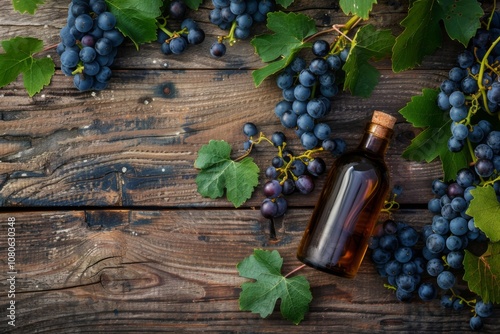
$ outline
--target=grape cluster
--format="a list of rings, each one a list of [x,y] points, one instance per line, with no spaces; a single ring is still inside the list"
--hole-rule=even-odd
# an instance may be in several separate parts
[[[312,149],[321,145],[325,141],[330,142],[331,130],[329,125],[321,121],[331,110],[331,98],[337,94],[339,89],[336,80],[337,71],[339,71],[344,63],[348,53],[347,49],[337,55],[329,54],[330,47],[327,41],[318,40],[313,43],[312,50],[315,57],[308,64],[304,58],[298,56],[276,77],[276,84],[282,91],[283,98],[275,107],[275,113],[285,128],[294,129],[305,149]],[[337,141],[338,154],[343,148],[343,143]]]
[[[167,55],[174,54],[182,54],[187,49],[188,45],[197,45],[202,43],[205,38],[205,33],[194,20],[190,18],[186,18],[188,10],[188,8],[184,1],[180,0],[175,0],[169,3],[167,18],[163,18],[159,19],[158,29],[157,34],[157,42],[161,44],[161,52]],[[169,19],[179,20],[183,20],[180,26],[180,31],[172,31],[167,28],[167,23]]]
[[[57,45],[57,51],[60,56],[61,64],[61,69],[65,75],[72,76],[75,87],[82,91],[91,90],[102,90],[106,88],[112,74],[110,67],[113,63],[116,55],[118,46],[124,42],[124,36],[115,28],[116,18],[111,12],[107,11],[107,6],[105,0],[74,0],[69,4],[67,23],[60,31],[61,42]]]
[[[372,260],[376,265],[379,274],[383,277],[387,277],[389,286],[395,289],[397,299],[401,301],[410,301],[416,293],[422,301],[428,301],[436,299],[441,291],[441,306],[458,310],[468,306],[475,309],[475,314],[470,320],[471,329],[480,329],[482,325],[482,319],[491,315],[493,307],[491,303],[469,301],[458,295],[455,290],[463,268],[464,251],[471,241],[484,242],[486,238],[485,234],[475,226],[474,219],[465,213],[472,198],[470,191],[476,187],[477,180],[472,169],[464,168],[457,173],[455,182],[447,183],[437,179],[433,181],[432,190],[436,197],[429,201],[428,208],[434,215],[431,223],[423,226],[422,231],[418,232],[406,223],[387,220],[382,224],[381,232],[372,237],[370,246]]]
[[[256,144],[263,140],[269,141],[278,149],[278,153],[272,160],[271,165],[266,168],[265,175],[268,180],[263,187],[265,198],[262,203],[260,210],[263,217],[272,219],[283,216],[287,209],[288,203],[285,197],[297,192],[303,194],[309,194],[315,189],[314,178],[323,174],[326,170],[326,163],[321,157],[313,157],[313,154],[322,151],[323,148],[315,150],[309,150],[300,155],[294,155],[292,151],[286,148],[286,138],[283,132],[278,131],[273,133],[269,140],[261,134],[257,140],[253,138],[258,135],[257,127],[252,123],[246,123],[243,127],[243,133],[249,138],[244,144],[244,149],[248,151]]]
[[[500,84],[496,69],[497,64],[500,60],[500,45],[492,45],[500,35],[500,14],[496,11],[490,23],[490,29],[478,29],[472,40],[470,48],[465,50],[458,55],[456,65],[449,71],[448,76],[440,85],[440,91],[437,98],[437,104],[440,109],[447,112],[451,122],[451,136],[448,141],[448,149],[452,152],[461,152],[468,141],[475,145],[491,141],[495,145],[500,145],[499,133],[495,132],[488,139],[488,135],[491,131],[491,126],[482,122],[487,114],[492,115],[500,111]],[[483,169],[487,171],[492,170],[491,163],[481,163]],[[474,115],[478,116],[473,119]]]
[[[223,40],[228,38],[230,46],[237,40],[247,39],[251,33],[250,29],[254,23],[265,22],[267,14],[275,9],[275,2],[271,0],[211,0],[214,7],[210,12],[209,17],[210,22],[215,25],[224,30],[229,30],[229,36],[222,37],[212,44],[210,52],[213,57],[222,57],[226,52],[226,47]]]

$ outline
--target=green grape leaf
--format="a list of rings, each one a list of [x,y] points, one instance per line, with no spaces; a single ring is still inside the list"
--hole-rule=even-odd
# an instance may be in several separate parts
[[[199,7],[203,1],[204,0],[184,0],[184,2],[188,8],[192,9],[193,10],[198,10]]]
[[[425,128],[411,143],[402,154],[403,158],[419,162],[424,161],[428,163],[439,157],[441,161],[445,180],[451,180],[455,178],[458,171],[469,163],[470,157],[465,150],[456,153],[450,152],[447,146],[448,140],[451,136],[450,126],[452,122],[447,113],[438,108],[436,101],[439,90],[431,89],[424,89],[422,96],[414,96],[408,104],[399,111],[402,116],[415,127]]]
[[[146,0],[142,1],[130,0],[106,0],[109,11],[115,15],[117,20],[117,27],[124,36],[129,37],[138,49],[140,44],[156,40],[157,34],[156,18],[161,15],[161,7],[163,4],[163,0]]]
[[[264,79],[287,66],[293,59],[294,55],[301,49],[311,47],[311,43],[306,42],[303,40],[317,32],[314,20],[306,15],[292,12],[287,13],[279,12],[270,12],[267,17],[267,27],[275,34],[266,34],[258,36],[252,39],[251,43],[254,47],[256,52],[260,57],[263,62],[269,63],[268,65],[252,72],[254,82],[257,87],[261,84]]]
[[[308,311],[312,296],[310,289],[310,284],[304,276],[284,277],[281,273],[283,261],[278,251],[268,251],[255,249],[253,254],[241,261],[237,266],[240,276],[256,280],[255,282],[246,282],[241,285],[242,289],[239,299],[240,310],[249,311],[260,314],[262,318],[269,316],[274,310],[277,300],[281,298],[280,310],[283,317],[291,321],[295,324],[299,324],[303,319],[306,312]]]
[[[16,80],[21,73],[23,76],[23,83],[30,97],[41,91],[43,87],[49,84],[51,79],[55,72],[55,65],[51,58],[35,58],[34,54],[43,50],[43,41],[34,38],[16,37],[9,40],[2,41],[1,44],[6,53],[0,54],[0,88]]]
[[[500,303],[500,242],[496,243],[489,243],[487,251],[482,255],[478,257],[467,250],[466,249],[463,263],[465,272],[463,278],[468,284],[469,290],[480,296],[485,302]]]
[[[294,1],[295,0],[276,0],[276,2],[277,4],[283,6],[281,7],[286,8],[290,6]]]
[[[344,85],[344,90],[349,90],[352,95],[366,97],[370,96],[379,79],[380,75],[379,71],[368,62],[371,60],[379,60],[391,54],[391,50],[394,43],[394,37],[389,30],[377,30],[373,25],[367,25],[360,28],[357,32],[353,40],[349,55],[343,68],[346,74]]]
[[[45,0],[12,0],[12,4],[14,9],[15,10],[22,14],[24,13],[28,13],[33,15],[38,8],[39,5],[44,4]]]
[[[193,166],[201,170],[196,178],[196,182],[198,191],[202,196],[212,198],[218,198],[223,196],[225,191],[228,200],[236,207],[241,206],[245,201],[251,197],[254,189],[258,183],[259,169],[251,157],[246,157],[239,161],[235,161],[230,158],[231,148],[229,144],[224,141],[210,140],[209,144],[202,146],[199,151],[198,156]]]
[[[483,187],[478,187],[470,191],[473,197],[466,212],[470,216],[474,217],[475,226],[482,230],[492,242],[496,242],[500,241],[500,222],[498,218],[500,215],[500,204],[498,200],[493,186],[487,186]]]
[[[442,44],[442,34],[439,22],[443,16],[443,12],[440,6],[436,5],[434,0],[416,0],[410,8],[407,15],[400,24],[406,29],[397,37],[393,48],[392,65],[393,71],[398,72],[412,68],[421,63],[424,57],[433,53]]]
[[[340,0],[339,4],[343,12],[347,15],[351,13],[360,17],[365,20],[369,18],[369,14],[372,9],[373,4],[377,4],[377,0]]]
[[[462,0],[458,1],[454,0],[439,0],[437,1],[445,14],[443,20],[445,28],[450,38],[457,40],[466,47],[470,39],[476,34],[476,30],[480,27],[480,19],[484,14],[480,3],[476,0]]]

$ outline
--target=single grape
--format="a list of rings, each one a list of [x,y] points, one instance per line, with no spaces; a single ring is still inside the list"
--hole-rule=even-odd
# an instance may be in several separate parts
[[[418,289],[418,294],[421,300],[426,301],[430,301],[436,298],[437,296],[437,290],[435,286],[432,283],[428,282],[423,282]]]
[[[301,143],[305,149],[310,150],[314,148],[318,145],[318,138],[311,132],[305,132],[301,135],[300,140],[301,138]]]
[[[177,54],[177,55],[181,54],[186,50],[187,46],[187,40],[182,37],[171,38],[169,45],[171,50],[173,54]]]
[[[312,49],[313,54],[318,57],[325,57],[328,53],[330,50],[330,46],[328,42],[324,40],[318,39],[320,40],[316,40],[313,44]]]
[[[326,165],[325,161],[321,158],[320,157],[316,157],[308,163],[307,167],[307,171],[312,175],[315,176],[319,176],[323,174],[326,170]]]
[[[110,12],[104,12],[100,14],[99,14],[97,18],[97,26],[104,31],[113,29],[115,27],[116,23],[116,19],[114,15]]]
[[[269,198],[274,198],[278,197],[281,193],[282,191],[282,187],[278,180],[271,180],[267,182],[266,182],[263,188],[265,196]]]
[[[268,198],[266,198],[262,203],[260,209],[262,216],[266,218],[273,218],[278,212],[278,206],[275,202]]]
[[[451,271],[445,270],[444,271],[440,273],[437,277],[437,282],[438,286],[442,289],[447,290],[451,288],[455,285],[455,280],[456,282],[455,276]]]
[[[306,174],[299,176],[297,180],[295,181],[295,185],[299,192],[303,194],[307,194],[311,193],[314,189],[314,182],[311,176],[310,176]]]
[[[258,131],[256,126],[254,123],[248,122],[244,124],[243,128],[243,132],[247,137],[251,137],[257,135]]]
[[[441,235],[434,233],[429,236],[426,240],[426,248],[433,253],[440,253],[444,250],[445,246],[445,239]]]
[[[476,314],[481,317],[489,317],[492,315],[493,311],[493,305],[491,302],[487,303],[485,303],[481,300],[480,300],[476,302],[475,309]]]
[[[475,331],[477,330],[481,330],[483,327],[483,322],[480,316],[474,316],[470,318],[469,324],[471,329]]]
[[[214,57],[218,58],[224,56],[226,52],[226,47],[223,43],[215,42],[214,42],[211,47],[210,50],[210,54]]]

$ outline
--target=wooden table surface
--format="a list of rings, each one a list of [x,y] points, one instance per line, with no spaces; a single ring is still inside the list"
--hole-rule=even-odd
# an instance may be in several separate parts
[[[284,218],[276,221],[276,240],[270,240],[270,223],[257,210],[263,198],[260,185],[252,198],[237,210],[228,201],[203,198],[196,192],[194,163],[198,149],[212,139],[224,139],[232,145],[235,156],[242,153],[242,124],[252,121],[264,132],[284,131],[273,111],[282,94],[272,80],[267,80],[258,88],[254,87],[250,72],[263,66],[248,41],[239,42],[221,59],[210,58],[209,47],[221,31],[209,23],[207,17],[212,4],[208,0],[193,16],[207,33],[204,44],[190,48],[181,56],[163,56],[157,43],[145,45],[138,51],[128,42],[120,48],[109,89],[101,92],[79,92],[73,87],[72,80],[57,70],[50,86],[32,98],[28,97],[20,79],[0,90],[0,278],[1,332],[31,333],[38,332],[181,332],[308,333],[469,332],[468,313],[443,309],[438,301],[401,303],[383,285],[370,260],[366,258],[356,278],[347,280],[307,268],[301,271],[311,283],[313,300],[303,322],[298,327],[282,319],[278,311],[265,320],[253,313],[239,311],[238,300],[241,284],[246,280],[238,276],[236,264],[257,248],[279,251],[284,258],[284,273],[300,265],[294,254],[325,179],[320,178],[310,196],[293,195],[290,199],[290,208]],[[393,184],[402,184],[405,192],[399,199],[402,208],[393,217],[418,227],[430,222],[432,216],[426,209],[432,180],[441,176],[440,163],[423,164],[404,160],[401,154],[417,131],[398,114],[399,110],[424,88],[436,88],[446,76],[461,46],[446,40],[444,46],[413,71],[393,73],[387,60],[376,64],[382,76],[371,98],[363,99],[343,93],[333,99],[332,111],[327,119],[336,136],[346,139],[349,149],[355,146],[373,110],[383,110],[399,118],[387,157]],[[22,35],[41,38],[47,46],[59,43],[59,31],[65,24],[68,1],[47,0],[34,17],[13,12],[10,1],[0,0],[0,40]],[[347,21],[333,1],[297,1],[291,10],[311,15],[320,29]],[[6,258],[8,222],[15,219],[16,244],[15,285],[16,327],[9,326],[6,317],[8,283]],[[401,32],[399,25],[408,7],[379,2],[372,15],[372,24]],[[263,146],[251,154],[263,171],[275,152]],[[500,333],[499,309],[496,316],[485,320],[485,333]],[[291,149],[300,150],[299,142],[293,133],[286,132]],[[54,57],[58,68],[60,60],[53,49],[45,53]],[[329,167],[334,159],[325,154]]]

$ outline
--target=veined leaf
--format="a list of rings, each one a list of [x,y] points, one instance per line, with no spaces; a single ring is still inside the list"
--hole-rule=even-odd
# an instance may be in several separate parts
[[[447,146],[447,142],[451,135],[450,125],[452,121],[446,113],[439,109],[436,103],[438,90],[428,89],[424,89],[422,96],[414,96],[408,104],[404,108],[399,111],[405,118],[408,122],[412,123],[415,127],[425,128],[412,142],[401,155],[407,159],[420,162],[421,161],[430,162],[439,157],[442,164],[445,181],[455,179],[457,171],[468,165],[470,157],[464,150],[456,153],[450,152]]]
[[[355,36],[346,62],[343,67],[346,74],[344,85],[344,90],[349,90],[353,95],[365,97],[370,96],[379,79],[380,74],[378,70],[369,63],[372,60],[379,60],[391,54],[391,50],[394,43],[394,37],[389,30],[377,30],[371,25],[366,25],[359,29]]]
[[[475,226],[482,230],[492,242],[496,242],[500,241],[500,204],[498,200],[493,186],[488,186],[484,187],[478,187],[470,191],[473,197],[466,213],[474,218]]]
[[[9,40],[2,41],[1,44],[6,53],[0,54],[0,88],[17,79],[21,73],[23,76],[23,83],[30,97],[41,91],[43,87],[49,84],[51,79],[55,72],[55,65],[51,58],[35,58],[34,54],[43,50],[43,41],[33,38],[16,37]]]
[[[346,15],[352,14],[360,17],[365,20],[369,18],[369,14],[372,9],[373,4],[377,4],[377,0],[340,0],[339,4],[341,8]]]
[[[305,314],[308,310],[312,297],[309,283],[305,277],[301,276],[294,276],[290,278],[284,277],[281,273],[283,261],[279,253],[275,250],[273,252],[255,249],[253,255],[246,258],[237,265],[240,276],[257,280],[254,282],[247,282],[242,284],[242,290],[240,294],[239,301],[240,309],[249,311],[260,314],[261,317],[265,318],[273,312],[277,300],[281,299],[280,311],[283,317],[291,321],[295,324],[299,324],[303,319]]]
[[[200,194],[205,197],[214,198],[222,197],[225,191],[228,200],[236,207],[241,206],[245,201],[251,197],[254,189],[258,183],[259,168],[250,157],[246,157],[240,161],[235,161],[230,158],[231,148],[228,142],[212,140],[208,144],[201,147],[194,165],[197,168],[201,169],[196,178],[196,183]]]
[[[454,0],[438,0],[437,1],[445,14],[443,17],[443,21],[447,32],[450,38],[457,40],[466,47],[470,39],[475,35],[476,31],[480,26],[480,19],[484,14],[484,13],[478,0],[462,0],[458,1]]]
[[[39,5],[44,4],[45,0],[12,0],[12,4],[14,9],[20,13],[22,14],[25,13],[34,14],[36,10],[37,10]]]
[[[260,57],[263,62],[269,63],[268,65],[252,73],[255,85],[259,86],[264,79],[285,67],[291,62],[296,52],[303,48],[311,47],[311,44],[304,42],[304,39],[312,35],[317,32],[314,20],[302,14],[277,12],[270,12],[267,18],[267,26],[274,34],[266,34],[255,37],[251,42],[254,47],[256,52]]]
[[[295,0],[276,0],[276,3],[280,5],[284,8],[286,8],[291,5],[294,1]]]
[[[442,34],[439,22],[443,17],[443,12],[441,7],[433,0],[416,0],[410,8],[407,15],[401,24],[405,29],[396,39],[393,50],[392,61],[392,67],[395,72],[399,72],[414,67],[422,62],[424,56],[432,54],[442,44]]]
[[[490,243],[486,252],[479,257],[466,250],[465,251],[464,261],[463,261],[465,273],[463,278],[468,284],[469,289],[480,296],[484,302],[500,303],[500,242],[495,243]]]
[[[184,2],[188,8],[192,9],[193,10],[198,10],[199,7],[203,1],[204,0],[184,0]]]
[[[117,27],[123,35],[130,38],[138,49],[140,44],[156,40],[157,34],[156,18],[161,15],[161,7],[163,4],[163,0],[145,0],[141,1],[131,0],[106,0],[109,11],[115,15],[117,20]]]

